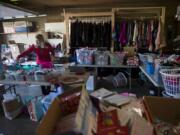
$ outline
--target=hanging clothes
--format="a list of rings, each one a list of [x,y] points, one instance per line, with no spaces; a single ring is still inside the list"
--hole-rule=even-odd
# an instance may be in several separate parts
[[[137,45],[136,44],[138,33],[138,26],[137,21],[134,21],[134,27],[133,40],[133,45]]]
[[[128,20],[126,24],[126,29],[127,33],[126,31],[127,44],[125,44],[129,46],[132,45],[133,41],[133,36],[134,32],[133,34],[134,30],[134,22],[130,20]]]
[[[126,31],[127,33],[126,28],[126,23],[124,20],[121,24],[120,30],[121,29],[120,33],[119,40],[121,47],[126,45],[127,43],[127,38]]]
[[[119,23],[117,24],[115,24],[114,33],[114,49],[115,51],[119,51],[120,49],[119,37],[120,31],[120,27]]]
[[[132,21],[130,23],[130,31],[128,41],[129,39],[129,45],[133,45],[133,42],[134,30],[135,23]]]
[[[142,43],[143,39],[142,41],[143,31],[143,25],[142,21],[139,21],[138,24],[138,33],[137,42],[137,46],[138,48],[142,48]]]
[[[158,30],[157,35],[155,41],[156,49],[155,47],[156,52],[159,48],[161,43],[161,21],[159,21]]]
[[[111,23],[110,21],[106,21],[106,22],[102,20],[97,22],[92,20],[92,23],[91,21],[87,21],[75,20],[76,21],[72,21],[70,27],[70,45],[73,49],[74,46],[75,48],[82,47],[105,47],[109,49],[111,45]]]
[[[128,20],[124,20],[124,19],[120,22],[120,26],[119,23],[115,25],[115,29],[113,35],[113,39],[115,43],[115,50],[117,50],[121,48],[126,45],[131,46],[129,45],[134,45],[137,49],[144,52],[144,51],[148,51],[152,52],[156,51],[161,47],[159,46],[165,45],[165,39],[161,37],[164,37],[162,33],[161,22],[156,19],[146,19],[134,20],[130,20],[128,17]],[[119,46],[120,48],[116,47]]]
[[[159,42],[161,42],[159,48],[165,47],[167,45],[166,42],[165,33],[163,28],[162,30],[162,21],[161,23],[161,30],[160,34],[161,32],[160,37],[161,41]]]
[[[153,47],[152,51],[155,51],[156,43],[155,45],[156,36],[157,38],[158,26],[159,22],[156,20],[153,21],[153,25],[152,38],[152,43]]]
[[[148,22],[147,27],[147,35],[146,33],[147,37],[147,40],[146,41],[148,48],[149,51],[152,51],[152,33],[151,35],[152,31],[152,23],[150,22]]]

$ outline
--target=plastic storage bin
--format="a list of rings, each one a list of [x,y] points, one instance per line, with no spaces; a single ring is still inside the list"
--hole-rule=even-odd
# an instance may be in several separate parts
[[[95,54],[95,64],[98,65],[102,65],[100,66],[104,65],[108,65],[109,56],[109,52],[107,51],[96,51]]]

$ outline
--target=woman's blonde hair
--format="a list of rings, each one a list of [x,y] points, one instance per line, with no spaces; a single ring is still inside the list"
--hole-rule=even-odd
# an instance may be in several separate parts
[[[36,37],[36,39],[41,40],[45,41],[44,40],[44,36],[41,34],[37,34]]]

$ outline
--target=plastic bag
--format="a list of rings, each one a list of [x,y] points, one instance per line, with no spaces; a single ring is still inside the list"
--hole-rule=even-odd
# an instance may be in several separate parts
[[[98,65],[108,65],[109,53],[108,51],[98,51],[96,52],[95,53],[95,64]]]
[[[82,48],[80,49],[76,49],[76,53],[77,59],[78,64],[84,64],[89,65],[93,64],[93,55],[96,50],[96,49]]]
[[[48,95],[44,97],[41,101],[43,108],[43,113],[45,114],[49,108],[51,104],[57,96],[63,93],[63,89],[60,87],[58,87],[56,92],[52,92]]]
[[[127,53],[125,52],[115,52],[117,53],[110,54],[110,61],[111,65],[116,65],[123,64],[124,60],[125,57]]]

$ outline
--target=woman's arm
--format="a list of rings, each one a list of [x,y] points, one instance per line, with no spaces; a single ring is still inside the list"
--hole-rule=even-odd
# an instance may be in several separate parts
[[[34,45],[32,46],[25,51],[23,52],[19,55],[18,55],[17,59],[18,59],[27,55],[30,54],[30,53],[35,51],[35,46]]]

